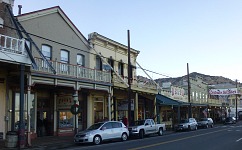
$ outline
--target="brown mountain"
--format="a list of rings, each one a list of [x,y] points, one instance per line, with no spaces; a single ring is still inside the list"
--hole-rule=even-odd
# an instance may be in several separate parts
[[[236,84],[235,81],[232,80],[228,78],[220,76],[212,76],[199,73],[195,72],[191,72],[193,73],[190,73],[190,78],[194,78],[194,79],[198,76],[202,78],[203,82],[210,84],[208,85],[225,84],[230,84],[234,85]],[[165,78],[155,79],[155,83],[156,82],[160,85],[162,85],[162,83],[169,82],[171,82],[172,86],[173,85],[179,86],[182,85],[183,81],[187,79],[187,75],[184,75],[184,76],[173,78]],[[149,80],[149,79],[145,77],[139,76],[138,75],[138,80],[150,81]]]
[[[220,76],[212,76],[199,73],[195,72],[193,72],[189,74],[190,78],[194,78],[194,79],[198,76],[202,78],[203,82],[210,84],[208,85],[222,84],[229,83],[235,85],[235,81],[231,80],[231,79]],[[155,81],[161,85],[161,83],[167,82],[171,82],[173,86],[174,85],[178,85],[177,86],[181,85],[182,81],[187,79],[187,75],[185,75],[181,77],[171,78],[164,78],[156,79]]]

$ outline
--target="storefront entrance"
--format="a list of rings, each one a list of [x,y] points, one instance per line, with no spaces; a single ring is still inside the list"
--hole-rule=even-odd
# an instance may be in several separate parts
[[[53,111],[50,106],[51,106],[51,103],[49,99],[38,99],[37,106],[37,136],[49,136],[53,135],[53,123],[54,125],[53,118]]]

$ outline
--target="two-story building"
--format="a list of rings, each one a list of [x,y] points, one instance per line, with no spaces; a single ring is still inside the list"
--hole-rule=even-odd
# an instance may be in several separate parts
[[[60,8],[59,6],[54,7],[18,15],[17,18],[28,34],[31,39],[26,36],[25,37],[35,59],[37,66],[36,68],[32,68],[25,78],[27,79],[26,86],[26,103],[25,107],[26,115],[25,117],[28,125],[34,136],[57,135],[72,135],[77,129],[82,130],[94,123],[94,119],[103,120],[105,116],[101,115],[96,116],[91,114],[99,113],[95,105],[101,101],[103,102],[102,108],[104,112],[108,112],[111,87],[111,73],[107,71],[103,71],[95,68],[91,62],[91,48],[87,40]],[[13,95],[12,101],[17,103],[19,91],[17,90],[13,91]],[[16,124],[18,122],[17,111],[13,111],[14,116],[11,118],[12,122]],[[73,115],[72,111],[75,111],[76,108],[80,113]],[[48,60],[49,64],[43,60],[42,56]]]
[[[20,103],[23,104],[24,98],[24,85],[26,85],[26,72],[29,72],[31,67],[34,62],[31,61],[31,56],[30,52],[26,50],[24,45],[25,43],[25,39],[21,38],[18,33],[15,29],[15,26],[12,19],[13,15],[12,14],[13,0],[2,0],[0,3],[0,62],[0,119],[0,139],[5,139],[7,131],[11,131],[11,124],[14,112],[18,119],[23,117],[23,111],[20,114],[20,109],[23,110],[21,106],[20,108]],[[14,94],[14,90],[19,90],[17,95]],[[18,98],[15,102],[11,101],[17,97]],[[16,108],[13,104],[17,106]],[[13,128],[16,126],[12,126]]]
[[[93,60],[97,59],[96,64],[98,61],[97,68],[102,67],[112,70],[112,81],[113,85],[111,90],[113,96],[111,102],[112,107],[111,108],[111,120],[121,120],[125,117],[128,117],[128,86],[129,88],[128,81],[128,48],[127,46],[108,38],[95,32],[88,35],[88,39],[92,47],[92,51],[98,55],[89,59]],[[136,67],[139,67],[137,63],[137,57],[140,51],[130,48],[130,62],[132,67],[131,72],[130,84],[131,92],[131,120],[135,120],[154,117],[156,114],[156,109],[155,105],[156,103],[157,85],[150,80],[144,81],[146,80],[138,80],[137,78]]]

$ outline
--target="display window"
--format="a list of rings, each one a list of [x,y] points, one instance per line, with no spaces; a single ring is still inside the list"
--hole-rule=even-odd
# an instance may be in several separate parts
[[[74,115],[69,111],[59,111],[59,128],[72,128],[73,126],[74,119]]]
[[[28,114],[27,110],[29,109],[30,121],[30,128],[34,130],[35,124],[34,120],[35,118],[34,112],[35,114],[34,105],[35,105],[34,98],[34,94],[31,94],[31,98],[28,102],[27,94],[24,94],[24,113],[23,111],[24,118],[25,130],[27,130],[27,118]],[[13,108],[14,112],[14,130],[16,130],[16,132],[19,128],[20,111],[20,93],[15,93],[14,102],[13,101],[14,105],[14,110]]]

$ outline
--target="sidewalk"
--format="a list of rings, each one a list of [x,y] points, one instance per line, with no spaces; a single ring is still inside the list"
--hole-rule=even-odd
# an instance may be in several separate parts
[[[47,150],[62,149],[67,148],[73,146],[75,146],[75,143],[73,141],[73,136],[45,136],[43,137],[39,137],[33,140],[32,141],[31,145],[33,146],[24,148],[24,149],[29,150]],[[0,140],[0,149],[3,150],[16,150],[19,148],[5,148],[5,144],[3,140]],[[165,131],[164,134],[165,135],[171,134],[175,132],[173,131]]]
[[[61,149],[76,145],[73,143],[73,136],[45,136],[43,137],[39,137],[35,139],[33,139],[30,147],[23,148],[23,149],[34,150],[40,150]],[[3,150],[16,150],[19,148],[6,148],[3,140],[0,140],[0,149]]]

